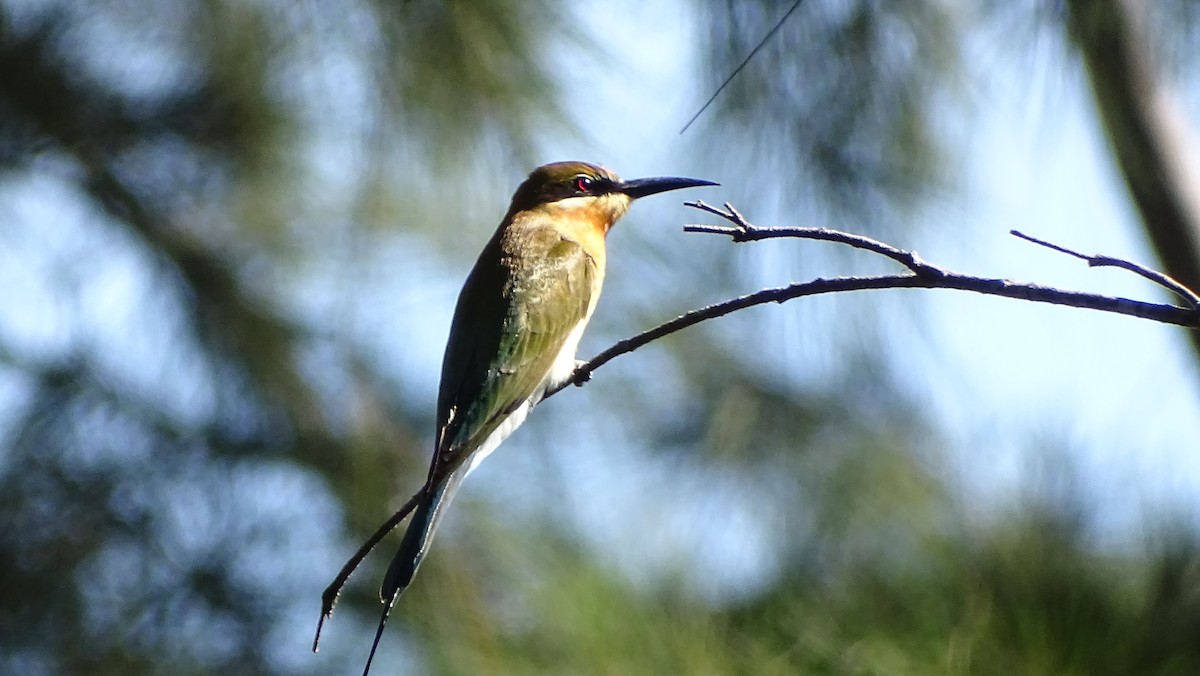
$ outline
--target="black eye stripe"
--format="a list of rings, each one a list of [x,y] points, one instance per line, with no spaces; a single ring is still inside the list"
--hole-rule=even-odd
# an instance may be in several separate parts
[[[566,179],[562,179],[558,182],[546,185],[538,193],[538,202],[548,203],[574,197],[599,196],[612,192],[615,185],[613,181],[603,177],[592,176],[587,174],[578,174]]]

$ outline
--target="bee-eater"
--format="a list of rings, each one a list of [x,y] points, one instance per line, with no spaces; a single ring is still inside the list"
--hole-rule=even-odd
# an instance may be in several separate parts
[[[438,399],[435,450],[420,499],[379,592],[384,607],[364,673],[368,672],[391,608],[402,591],[408,586],[426,554],[437,525],[463,479],[522,423],[546,391],[564,383],[575,371],[577,346],[600,296],[605,273],[607,233],[639,197],[687,187],[718,185],[709,181],[686,178],[649,178],[624,181],[603,167],[581,162],[558,162],[536,168],[518,188],[501,223],[480,254],[459,294],[444,355]]]

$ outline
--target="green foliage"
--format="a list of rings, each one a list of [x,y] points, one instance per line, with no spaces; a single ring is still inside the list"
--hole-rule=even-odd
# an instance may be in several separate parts
[[[306,651],[322,588],[359,541],[423,479],[434,401],[420,349],[445,277],[437,253],[475,245],[462,233],[489,196],[507,191],[549,135],[576,133],[564,102],[562,52],[599,64],[574,6],[559,2],[381,0],[338,3],[107,0],[89,3],[0,3],[0,244],[6,295],[0,299],[0,673],[41,674],[356,673],[377,608],[378,556],[352,579],[318,657]],[[1200,555],[1192,527],[1163,528],[1134,548],[1095,545],[1085,507],[1070,501],[1028,501],[979,517],[956,481],[935,419],[901,393],[885,366],[849,359],[827,386],[805,389],[712,332],[698,331],[639,352],[637,379],[606,376],[538,411],[555,436],[538,445],[531,425],[510,443],[534,446],[537,470],[490,484],[506,507],[465,495],[420,577],[397,610],[378,665],[439,673],[721,674],[1200,673]],[[756,166],[800,168],[788,185],[813,185],[810,197],[873,221],[926,199],[952,159],[931,113],[943,79],[955,74],[960,24],[941,2],[809,3],[724,95],[712,127],[733,129]],[[728,72],[788,2],[705,4],[714,30],[703,33],[714,79]],[[587,487],[555,475],[610,460],[617,456],[621,479],[594,498],[609,520],[578,517]],[[650,262],[676,302],[699,303],[705,292],[676,283],[694,262],[663,254]],[[743,577],[714,575],[745,547],[757,566]],[[713,284],[729,283],[736,266],[719,260]],[[694,532],[673,533],[682,504]]]
[[[808,186],[815,197],[829,199],[838,219],[853,218],[872,227],[887,227],[893,220],[880,217],[894,210],[911,207],[933,195],[948,181],[951,158],[944,129],[939,127],[939,105],[945,106],[958,85],[960,18],[950,5],[922,0],[868,1],[843,4],[805,2],[730,84],[727,94],[716,101],[723,111],[712,126],[727,142],[723,157],[741,163],[746,172],[792,177],[791,186]],[[714,88],[792,6],[792,0],[759,0],[752,2],[711,2],[707,52],[712,55],[703,72]]]
[[[476,546],[443,549],[431,561],[434,571],[409,601],[423,608],[435,605],[439,612],[408,611],[408,624],[427,667],[435,673],[742,674],[1188,674],[1200,667],[1200,650],[1193,639],[1200,616],[1200,598],[1193,592],[1200,574],[1193,530],[1165,529],[1131,551],[1102,551],[1087,541],[1088,523],[1077,516],[1080,505],[1047,496],[980,523],[969,524],[946,492],[922,490],[923,500],[895,499],[894,484],[935,484],[926,468],[905,461],[912,449],[874,445],[856,457],[853,446],[823,448],[839,458],[827,472],[808,478],[815,485],[837,484],[837,476],[855,476],[855,491],[816,495],[789,505],[786,509],[893,514],[870,524],[825,520],[809,532],[790,531],[792,554],[786,556],[779,577],[740,601],[715,604],[704,599],[684,577],[635,590],[569,536],[537,529],[516,529],[491,519],[467,540],[482,539]],[[848,556],[840,550],[882,524],[889,531],[868,556]]]

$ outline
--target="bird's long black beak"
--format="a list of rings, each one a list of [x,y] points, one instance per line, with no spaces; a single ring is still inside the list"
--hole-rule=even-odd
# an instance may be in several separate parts
[[[668,191],[691,187],[708,186],[715,186],[720,184],[707,180],[676,177],[658,177],[656,178],[643,178],[624,181],[616,186],[616,190],[634,199]]]

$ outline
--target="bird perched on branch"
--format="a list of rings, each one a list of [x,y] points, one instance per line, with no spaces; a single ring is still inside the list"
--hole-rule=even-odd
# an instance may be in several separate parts
[[[438,400],[436,446],[425,485],[398,550],[386,574],[380,593],[384,607],[363,675],[368,672],[392,606],[411,581],[427,552],[436,528],[461,481],[519,425],[547,391],[565,383],[575,371],[577,345],[599,299],[605,273],[607,233],[638,198],[666,191],[718,184],[691,178],[648,178],[624,181],[603,167],[581,162],[560,162],[537,167],[517,189],[506,215],[478,258],[459,295],[444,356]]]

